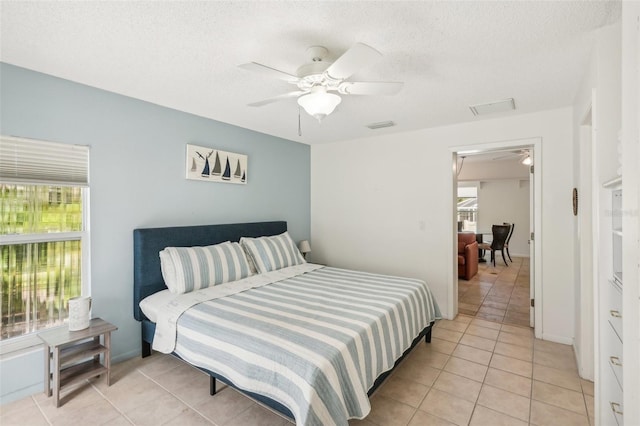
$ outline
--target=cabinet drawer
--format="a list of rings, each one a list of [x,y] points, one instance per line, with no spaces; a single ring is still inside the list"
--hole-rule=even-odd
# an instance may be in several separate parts
[[[602,355],[605,361],[609,366],[613,373],[620,387],[623,389],[623,360],[622,355],[623,351],[623,347],[622,343],[615,332],[610,321],[609,323],[605,328],[603,338],[605,345],[602,349],[603,349]]]
[[[602,391],[601,411],[602,425],[607,426],[611,425],[615,426],[616,424],[620,426],[624,426],[623,415],[623,393],[610,367],[606,365],[602,365],[602,378],[603,382]]]
[[[622,317],[623,313],[622,308],[622,295],[618,285],[610,281],[610,284],[607,289],[607,302],[604,306],[606,307],[606,316],[611,325],[621,341],[622,341]]]

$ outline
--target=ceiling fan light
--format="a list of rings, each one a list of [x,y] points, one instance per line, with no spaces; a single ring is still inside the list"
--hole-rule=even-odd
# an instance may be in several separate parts
[[[521,163],[528,166],[532,164],[532,160],[529,154],[528,154],[522,159]]]
[[[298,104],[303,107],[308,114],[316,118],[320,122],[325,117],[333,112],[337,106],[337,105],[341,103],[341,97],[335,94],[327,93],[325,88],[321,86],[316,86],[311,89],[311,92],[298,98]]]

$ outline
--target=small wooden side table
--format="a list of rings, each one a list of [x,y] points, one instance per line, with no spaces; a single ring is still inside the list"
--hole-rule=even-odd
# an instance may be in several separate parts
[[[37,335],[44,341],[44,362],[45,366],[44,391],[47,396],[53,395],[56,408],[60,405],[61,391],[89,378],[106,374],[107,385],[110,386],[110,364],[111,332],[118,329],[117,327],[99,318],[95,318],[90,321],[90,326],[83,330],[69,332],[68,327],[61,327],[41,332]],[[102,364],[100,360],[100,354],[104,354]],[[100,336],[103,336],[103,345],[100,341]]]

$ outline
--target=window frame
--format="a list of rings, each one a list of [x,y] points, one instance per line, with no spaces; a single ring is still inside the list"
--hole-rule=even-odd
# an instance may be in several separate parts
[[[81,296],[91,296],[91,249],[90,226],[90,192],[89,179],[90,153],[89,147],[85,145],[86,153],[86,182],[82,183],[77,181],[63,182],[56,180],[36,179],[15,179],[10,176],[0,176],[0,183],[12,185],[60,187],[79,187],[81,191],[82,230],[78,231],[32,233],[22,234],[17,233],[0,235],[0,245],[7,245],[54,242],[63,241],[80,241],[81,253]],[[0,340],[0,359],[9,354],[14,354],[38,345],[42,343],[38,337],[38,333],[44,329],[40,329],[28,333]],[[50,142],[3,136],[0,136],[2,140],[11,143],[23,141],[29,143],[54,144]],[[48,330],[67,326],[65,324],[46,328]],[[80,147],[73,144],[72,149]],[[69,144],[56,143],[60,145],[67,145]]]

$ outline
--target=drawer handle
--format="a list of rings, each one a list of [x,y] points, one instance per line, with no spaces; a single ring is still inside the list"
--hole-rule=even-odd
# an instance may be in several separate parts
[[[615,310],[610,310],[610,314],[611,316],[616,318],[620,318],[622,317],[619,311]]]
[[[610,361],[612,365],[618,366],[622,366],[622,362],[621,364],[619,357],[614,356],[610,356]]]
[[[621,405],[619,403],[611,402],[610,401],[610,405],[612,410],[615,414],[623,415],[623,412],[621,411],[620,410]]]

